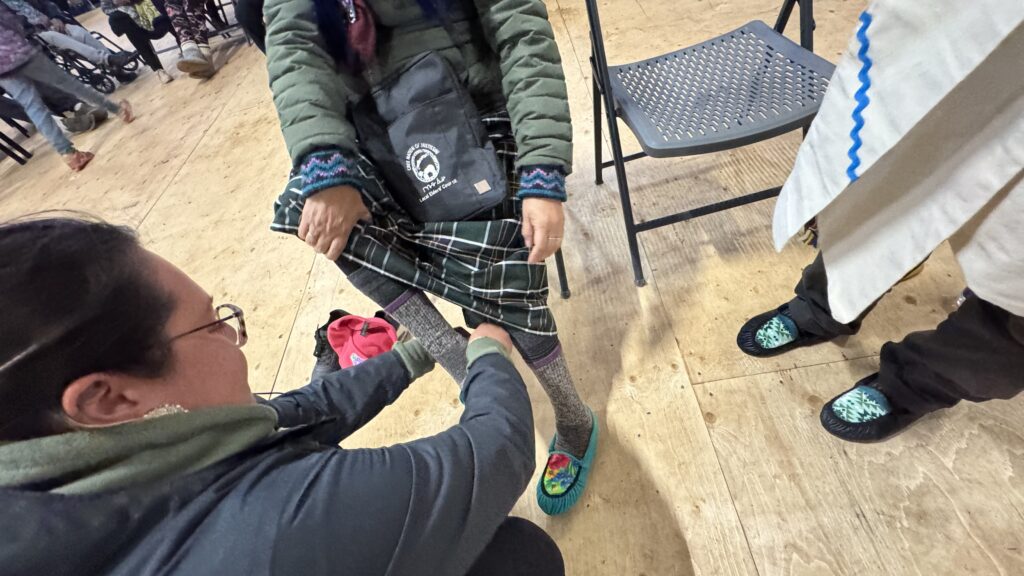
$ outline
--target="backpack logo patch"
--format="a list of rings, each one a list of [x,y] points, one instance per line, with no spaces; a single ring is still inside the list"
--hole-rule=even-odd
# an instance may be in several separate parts
[[[438,156],[439,150],[435,147],[426,143],[417,143],[410,147],[406,153],[406,169],[410,172],[421,182],[425,184],[433,182],[438,179],[441,173],[441,166]]]

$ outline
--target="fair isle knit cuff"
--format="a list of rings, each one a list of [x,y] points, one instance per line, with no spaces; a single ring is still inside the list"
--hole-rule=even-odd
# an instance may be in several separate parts
[[[361,190],[365,187],[357,165],[357,158],[352,154],[338,149],[316,151],[307,155],[301,165],[300,172],[302,179],[301,195],[306,198],[324,189],[337,186],[348,185],[355,187]]]
[[[519,199],[532,198],[545,198],[565,202],[567,198],[565,187],[566,170],[562,166],[550,165],[533,165],[519,167],[519,189],[517,195]]]

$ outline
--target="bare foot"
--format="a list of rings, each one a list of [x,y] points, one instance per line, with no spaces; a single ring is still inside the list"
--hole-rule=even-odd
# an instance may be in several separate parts
[[[94,158],[94,154],[90,152],[85,152],[76,150],[68,154],[63,155],[64,160],[71,170],[77,172],[82,170]]]
[[[118,110],[117,114],[120,119],[125,123],[131,123],[135,119],[131,105],[127,100],[121,100],[118,104]]]

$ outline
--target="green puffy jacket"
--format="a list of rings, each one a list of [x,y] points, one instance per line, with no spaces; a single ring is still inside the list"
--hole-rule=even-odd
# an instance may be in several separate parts
[[[480,109],[504,104],[509,112],[519,154],[517,165],[522,170],[540,166],[567,174],[572,167],[571,126],[564,75],[543,0],[473,0],[480,19],[472,22],[453,16],[451,35],[440,22],[429,20],[415,0],[366,0],[376,15],[378,30],[377,61],[359,77],[340,69],[326,50],[318,28],[313,0],[268,0],[263,8],[268,30],[266,40],[270,83],[288,150],[294,165],[300,169],[311,155],[327,149],[349,154],[356,150],[354,128],[348,119],[348,110],[375,84],[422,52],[433,50],[442,53],[464,79]],[[454,4],[470,0],[450,0]]]

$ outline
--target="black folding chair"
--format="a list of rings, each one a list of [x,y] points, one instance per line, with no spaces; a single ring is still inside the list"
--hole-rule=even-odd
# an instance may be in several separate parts
[[[647,156],[658,158],[704,154],[748,145],[799,128],[806,130],[819,108],[835,66],[812,53],[814,21],[811,0],[785,0],[774,27],[757,20],[706,42],[649,59],[619,66],[608,65],[596,0],[586,0],[591,31],[596,172],[596,184],[603,184],[603,168],[615,167],[636,286],[646,285],[637,240],[639,233],[777,196],[781,186],[642,222],[635,222],[624,164]],[[621,117],[637,137],[643,151],[624,157],[616,121]],[[800,15],[800,46],[781,35],[798,3]],[[602,161],[602,103],[605,111],[614,160]]]
[[[32,157],[32,154],[21,146],[15,141],[0,131],[0,152],[16,161],[18,163],[22,165],[26,164],[27,160]]]
[[[15,160],[15,161],[23,166],[32,155],[30,152],[21,146],[14,140],[2,132],[0,132],[0,153]],[[29,137],[29,131],[15,119],[0,111],[0,120],[3,120],[6,124],[20,132],[25,137]],[[17,106],[14,102],[9,100],[5,95],[4,91],[0,88],[0,104],[11,104]]]
[[[211,27],[215,28],[215,33],[225,39],[230,38],[232,33],[237,30],[241,30],[241,24],[237,19],[232,23],[229,19],[226,9],[229,5],[234,13],[238,12],[235,0],[209,0],[207,3],[207,20]],[[215,13],[223,27],[218,28],[213,17],[211,15],[211,10]],[[247,44],[251,44],[250,38],[246,35]]]

